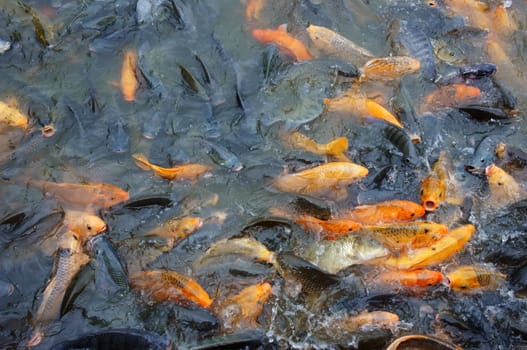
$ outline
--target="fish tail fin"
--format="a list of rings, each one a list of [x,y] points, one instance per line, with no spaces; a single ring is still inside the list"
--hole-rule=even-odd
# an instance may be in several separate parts
[[[381,105],[374,101],[369,99],[366,99],[366,106],[368,114],[372,115],[374,117],[382,119],[391,123],[401,128],[403,128],[402,124],[399,121],[395,116]]]
[[[133,154],[132,156],[135,160],[136,165],[140,168],[144,170],[152,170],[152,165],[147,159],[144,155],[140,154]]]
[[[330,142],[326,145],[326,150],[328,154],[333,155],[339,155],[345,152],[348,148],[348,139],[345,137],[340,137]]]

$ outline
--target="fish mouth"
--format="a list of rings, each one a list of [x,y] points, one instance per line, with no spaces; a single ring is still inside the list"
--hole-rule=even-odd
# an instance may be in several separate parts
[[[434,201],[430,200],[426,200],[423,205],[426,211],[435,211],[437,208],[437,203]]]

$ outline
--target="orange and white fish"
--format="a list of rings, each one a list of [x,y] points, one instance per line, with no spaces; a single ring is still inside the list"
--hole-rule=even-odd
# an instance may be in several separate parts
[[[349,162],[330,162],[298,173],[285,175],[277,178],[273,181],[274,187],[282,191],[317,197],[323,197],[335,200],[344,200],[347,196],[346,186],[361,179],[368,174],[368,169],[360,165]]]
[[[202,307],[207,308],[212,304],[212,300],[204,289],[193,279],[187,276],[178,273],[174,271],[154,270],[142,271],[135,274],[130,277],[130,285],[134,288],[140,290],[142,294],[156,302],[173,301],[186,305],[192,302]]]
[[[383,261],[383,265],[388,268],[403,270],[414,270],[436,265],[453,256],[463,249],[465,245],[470,239],[476,231],[475,227],[471,224],[467,224],[451,230],[449,233],[430,246],[410,251],[403,253],[398,256],[392,256]]]
[[[267,0],[248,0],[247,2],[245,16],[248,23],[254,20],[260,21],[258,20],[262,19],[260,18],[262,10]]]
[[[96,235],[105,231],[107,227],[105,222],[98,216],[87,212],[67,209],[64,213],[63,223],[66,228],[75,233],[80,240],[84,242]]]
[[[264,305],[268,300],[270,298],[272,289],[270,284],[266,282],[262,282],[255,285],[248,286],[234,296],[229,298],[220,304],[218,314],[223,323],[223,328],[228,332],[232,332],[237,329],[256,328],[258,327],[256,320],[262,313]]]
[[[137,77],[137,52],[134,50],[127,50],[124,55],[121,70],[120,84],[119,84],[124,100],[130,102],[135,101],[135,97],[139,84]]]
[[[426,213],[423,207],[417,203],[405,200],[390,200],[388,201],[381,202],[374,204],[357,206],[352,209],[343,212],[338,215],[339,218],[346,218],[365,225],[375,225],[411,221],[421,217]]]
[[[151,163],[148,160],[144,155],[138,154],[133,154],[132,156],[135,160],[137,166],[144,170],[152,170],[159,176],[166,179],[171,180],[187,179],[188,180],[195,180],[202,175],[210,171],[212,167],[196,163],[185,164],[169,168],[162,167]]]
[[[494,164],[492,164],[486,167],[485,172],[489,185],[490,193],[490,197],[487,201],[489,207],[501,208],[527,197],[527,191],[509,174],[506,171]]]
[[[449,172],[452,170],[452,166],[446,152],[443,151],[432,167],[431,172],[422,180],[421,185],[420,197],[423,207],[428,211],[435,211],[444,201],[457,204],[461,201],[456,197],[456,193],[454,181],[451,177]]]
[[[440,271],[437,271],[422,269],[410,271],[401,270],[384,272],[376,276],[375,275],[374,283],[394,288],[402,287],[405,288],[426,288],[441,283],[445,277]]]
[[[282,26],[277,29],[252,29],[252,35],[255,39],[264,44],[275,44],[281,52],[293,58],[297,61],[313,60],[313,57],[304,43],[290,35]]]
[[[172,249],[176,243],[182,240],[200,228],[203,224],[203,220],[198,217],[186,216],[186,217],[170,219],[162,225],[151,231],[146,234],[147,236],[154,235],[162,237],[167,238],[168,242],[168,248]]]
[[[454,107],[461,106],[477,102],[481,99],[481,90],[477,87],[464,84],[456,84],[444,85],[439,86],[438,89],[425,96],[424,100],[420,107],[421,113],[432,112],[445,107]]]
[[[497,272],[494,268],[484,265],[465,265],[456,267],[446,274],[450,286],[455,292],[459,292],[465,294],[473,294],[485,291],[495,290],[504,283],[507,276],[504,274]]]

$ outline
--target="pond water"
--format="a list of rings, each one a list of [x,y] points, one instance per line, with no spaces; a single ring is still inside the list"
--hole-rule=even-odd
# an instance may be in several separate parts
[[[25,128],[0,123],[0,349],[25,348],[38,327],[44,335],[35,348],[73,348],[64,342],[104,332],[111,340],[98,348],[207,348],[349,348],[384,349],[396,338],[413,333],[434,336],[467,349],[519,349],[527,346],[527,309],[525,299],[527,251],[525,186],[527,157],[526,85],[527,2],[503,1],[267,0],[137,0],[40,0],[28,1],[0,0],[0,100],[29,118]],[[372,287],[384,264],[358,264],[336,273],[337,285],[314,272],[301,272],[299,277],[242,253],[227,253],[201,261],[207,249],[222,239],[245,237],[257,241],[276,254],[291,253],[309,259],[309,252],[326,244],[292,220],[271,215],[270,208],[309,213],[323,219],[359,205],[397,199],[420,203],[421,182],[443,151],[452,162],[448,175],[457,185],[456,198],[420,219],[444,224],[451,228],[470,223],[477,231],[459,253],[428,268],[445,273],[460,265],[479,265],[505,275],[496,288],[465,295],[450,288],[447,281],[423,290],[388,290]],[[38,311],[64,243],[64,213],[75,196],[61,199],[50,189],[40,189],[36,181],[83,184],[107,183],[129,192],[129,199],[111,206],[77,205],[72,209],[101,217],[108,229],[79,248],[90,259],[63,287],[58,315],[42,317]],[[332,159],[285,143],[283,137],[294,129],[322,144],[343,136],[349,140],[344,156],[368,169],[367,177],[329,189],[330,194],[288,193],[273,187],[273,179],[317,166]],[[358,81],[359,69],[371,58],[363,56],[349,60],[313,43],[305,28],[310,25],[327,27],[378,57],[409,55],[420,61],[421,70],[400,78]],[[128,277],[146,270],[173,271],[196,280],[212,299],[212,307],[202,307],[189,301],[155,301],[117,278],[121,264]],[[233,331],[226,324],[222,303],[246,287],[266,281],[272,289],[258,317]],[[404,130],[360,113],[331,111],[323,102],[352,90],[395,113]],[[274,28],[287,23],[287,32],[307,46],[314,59],[297,62],[281,42],[265,44],[255,39],[254,29]],[[207,174],[189,179],[167,180],[139,167],[133,156],[139,154],[163,168],[196,162],[208,167]],[[365,311],[387,311],[398,316],[398,325],[386,329],[377,323],[347,331],[331,322],[340,315],[355,315]],[[513,200],[498,204],[484,171],[493,162],[503,167],[520,183]],[[149,234],[171,220],[198,216],[202,225],[175,242]],[[468,102],[454,94],[428,97],[436,90],[458,83],[475,87],[482,93]],[[138,84],[127,98],[123,81],[127,53],[132,53],[130,79]],[[482,63],[496,64],[496,72],[479,75],[459,72]],[[507,149],[505,157],[494,154],[500,141]],[[320,285],[309,292],[297,285]],[[257,9],[247,16],[248,5]]]

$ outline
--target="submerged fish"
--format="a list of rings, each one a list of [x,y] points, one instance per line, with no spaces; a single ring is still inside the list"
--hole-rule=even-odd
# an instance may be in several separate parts
[[[410,221],[420,218],[425,214],[424,208],[420,205],[414,202],[405,200],[390,200],[388,201],[381,202],[374,204],[357,206],[352,209],[343,212],[339,214],[339,218],[344,218],[352,220],[365,225],[374,225]]]
[[[196,163],[186,164],[169,168],[162,167],[151,163],[148,160],[144,155],[138,154],[133,154],[132,156],[135,160],[137,166],[144,170],[152,170],[159,176],[166,179],[173,180],[185,179],[190,180],[195,180],[202,175],[209,171],[212,169],[208,166]]]
[[[424,100],[420,107],[421,113],[438,111],[436,110],[447,107],[458,107],[471,104],[480,100],[481,96],[481,90],[477,87],[464,84],[456,84],[444,85],[439,86],[438,89],[425,96]]]
[[[87,241],[87,248],[91,255],[95,260],[96,267],[95,282],[98,291],[116,292],[129,290],[128,278],[126,270],[110,241],[103,235],[99,235]]]
[[[333,330],[337,333],[343,332],[354,332],[369,331],[377,329],[394,329],[399,323],[399,316],[393,313],[385,311],[364,311],[355,315],[340,315],[331,319],[328,326],[329,330]]]
[[[219,144],[213,143],[205,140],[201,140],[201,143],[206,147],[207,153],[215,163],[228,169],[234,171],[239,171],[243,169],[243,165],[237,156],[226,148]]]
[[[375,58],[367,62],[361,69],[362,74],[361,76],[361,80],[388,80],[399,79],[406,75],[416,73],[420,68],[420,62],[412,57],[406,56],[391,56],[389,57]]]
[[[350,40],[339,34],[325,27],[310,24],[306,29],[310,39],[317,49],[328,55],[353,64],[362,64],[365,58],[369,58],[373,57],[373,54],[367,50],[357,45]]]
[[[485,172],[489,184],[490,192],[490,197],[487,201],[489,207],[501,208],[527,197],[527,191],[509,174],[506,171],[494,164],[492,164],[486,167]]]
[[[193,279],[187,276],[178,273],[174,271],[154,270],[142,271],[130,276],[130,284],[133,288],[138,289],[145,295],[156,302],[171,301],[175,301],[187,305],[192,302],[202,307],[207,308],[212,304],[212,300],[204,289]]]
[[[153,333],[147,332],[143,330],[123,329],[113,329],[91,334],[83,335],[75,339],[62,342],[53,346],[50,350],[70,350],[74,349],[95,350],[103,349],[124,350],[137,350],[141,349],[160,350],[167,350],[171,348],[171,344],[168,337]]]
[[[345,137],[340,137],[333,140],[325,144],[321,144],[316,142],[303,134],[297,131],[287,132],[282,134],[281,137],[283,141],[291,146],[291,147],[301,149],[319,155],[325,155],[337,157],[345,157],[344,153],[348,148],[348,139]]]
[[[292,57],[297,61],[312,60],[313,58],[306,46],[299,40],[288,34],[286,30],[279,27],[278,29],[253,29],[251,33],[254,38],[264,44],[273,44],[277,46],[282,53]]]
[[[382,262],[384,266],[390,268],[406,270],[414,270],[438,264],[461,251],[465,245],[470,239],[475,232],[475,228],[472,224],[467,224],[451,230],[449,233],[430,246],[403,253],[398,256],[392,256]]]
[[[137,50],[128,50],[125,51],[121,68],[120,86],[123,96],[124,100],[130,102],[135,101],[135,97],[137,89],[139,85],[136,75],[137,73]]]
[[[27,129],[29,125],[28,118],[27,116],[23,114],[17,109],[13,107],[2,101],[0,101],[0,125],[5,124],[12,127],[18,127],[23,129]]]
[[[258,327],[256,320],[260,315],[262,313],[264,304],[266,303],[271,295],[271,285],[266,282],[262,282],[255,285],[248,286],[234,296],[233,296],[222,302],[219,308],[219,317],[223,320],[223,329],[230,333],[237,329],[256,328]]]
[[[146,236],[154,235],[166,238],[168,239],[168,248],[170,249],[176,245],[180,241],[187,237],[191,234],[197,230],[203,225],[203,221],[201,218],[197,217],[186,216],[181,218],[174,218],[170,219],[162,225],[147,233]]]
[[[494,268],[484,265],[465,265],[454,268],[445,275],[448,278],[450,287],[456,292],[460,292],[464,294],[471,294],[486,291],[495,290],[504,283],[507,276],[504,274],[497,272]]]
[[[53,276],[42,293],[42,298],[39,306],[32,320],[35,330],[31,339],[28,343],[29,346],[35,346],[41,342],[43,335],[41,328],[48,323],[59,318],[62,303],[66,290],[81,267],[89,261],[89,256],[81,252],[66,248],[59,248],[56,255],[55,262],[55,266]]]
[[[317,197],[326,197],[330,199],[339,200],[345,199],[347,196],[346,186],[364,177],[368,174],[368,169],[357,164],[346,162],[330,162],[298,173],[285,175],[277,178],[273,181],[273,186],[282,191]]]
[[[116,122],[109,125],[107,131],[108,129],[107,140],[107,146],[110,151],[117,153],[123,153],[128,151],[130,147],[130,135],[121,118],[119,118]]]
[[[116,186],[110,184],[98,183],[77,184],[75,183],[57,183],[38,180],[30,180],[26,182],[31,186],[36,187],[41,190],[44,194],[49,195],[64,204],[75,206],[89,207],[100,208],[107,208],[130,199],[128,192]]]

